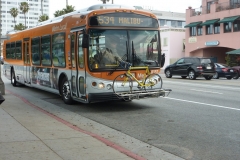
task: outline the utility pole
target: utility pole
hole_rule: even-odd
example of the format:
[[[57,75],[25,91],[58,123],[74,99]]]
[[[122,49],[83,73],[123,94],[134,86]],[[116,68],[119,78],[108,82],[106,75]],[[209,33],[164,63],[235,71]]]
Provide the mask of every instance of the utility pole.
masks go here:
[[[66,0],[66,9],[68,5],[68,0]]]
[[[114,0],[112,0],[112,4],[114,4]]]
[[[2,23],[1,19],[1,15],[2,11],[1,12],[2,5],[1,0],[0,1],[0,55],[2,55],[2,25],[1,21]],[[0,65],[0,95],[5,95],[5,88],[4,84],[2,80],[1,73],[1,63]]]

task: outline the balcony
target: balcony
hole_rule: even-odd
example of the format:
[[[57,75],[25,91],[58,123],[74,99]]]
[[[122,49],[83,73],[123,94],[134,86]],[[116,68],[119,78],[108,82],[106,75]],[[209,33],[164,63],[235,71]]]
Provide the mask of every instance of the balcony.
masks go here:
[[[210,10],[210,8],[206,6],[205,6],[198,8],[192,9],[191,12],[190,16],[197,16],[211,13],[224,11],[229,10],[240,8],[240,3],[235,3],[226,2],[222,3],[215,3],[215,7],[213,8],[211,6],[211,10],[212,8],[213,10],[214,11]]]
[[[240,3],[235,3],[229,4],[229,2],[224,2],[226,3],[220,3],[216,5],[216,12],[224,11],[225,10],[229,10],[233,9],[240,8]]]

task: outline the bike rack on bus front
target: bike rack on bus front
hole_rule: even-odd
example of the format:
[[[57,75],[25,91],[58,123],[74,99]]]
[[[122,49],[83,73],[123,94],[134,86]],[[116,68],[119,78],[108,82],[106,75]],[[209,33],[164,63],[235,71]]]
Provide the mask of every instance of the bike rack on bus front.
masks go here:
[[[156,90],[140,91],[124,92],[116,93],[114,93],[118,95],[117,96],[124,98],[129,97],[129,99],[138,99],[151,98],[155,98],[168,96],[172,90],[170,89],[158,89],[160,90]],[[167,95],[166,94],[167,92]]]

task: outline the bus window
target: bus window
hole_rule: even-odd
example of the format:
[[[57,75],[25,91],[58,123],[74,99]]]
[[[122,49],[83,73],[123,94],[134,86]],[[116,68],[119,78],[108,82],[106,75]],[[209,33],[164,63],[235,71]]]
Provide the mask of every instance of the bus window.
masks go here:
[[[33,38],[31,42],[31,46],[32,58],[32,64],[35,65],[40,65],[40,39],[39,37],[37,38]]]
[[[22,42],[21,41],[17,41],[16,44],[16,48],[15,52],[16,58],[17,59],[21,60],[22,58]]]
[[[72,64],[72,68],[73,68],[77,67],[75,65],[75,49],[74,51],[75,47],[74,49],[75,43],[75,36],[73,33],[71,36],[71,52]]]
[[[51,60],[50,47],[50,43],[51,39],[50,35],[46,36],[45,36],[41,38],[41,49],[42,65],[45,66],[50,66],[51,64]]]
[[[83,52],[82,43],[83,35],[81,35],[83,34],[79,35],[79,40],[78,44],[79,42],[78,55],[79,67],[82,68],[84,68],[84,56]]]
[[[146,31],[129,31],[131,46],[130,46],[131,48],[134,47],[135,57],[133,57],[133,62],[134,66],[141,66],[146,62],[147,65],[152,66],[159,66],[159,61],[158,63],[159,57],[159,51],[158,47],[160,47],[156,44],[160,44],[158,38],[158,31],[148,31],[144,30]],[[133,42],[133,47],[132,45]]]
[[[52,36],[52,47],[53,61],[53,65],[57,67],[65,67],[65,51],[64,53],[65,47],[65,33],[57,33]]]
[[[89,53],[89,57],[90,67],[93,69],[100,69],[116,67],[118,65],[116,59],[113,57],[118,57],[126,61],[127,59],[127,53],[126,55],[127,49],[127,31],[125,30],[97,30],[93,29],[95,30],[90,30],[90,36]]]
[[[12,42],[11,45],[11,59],[15,59],[16,58],[15,55],[15,42]]]
[[[12,58],[11,53],[11,45],[12,44],[8,43],[6,45],[6,59],[11,59]]]

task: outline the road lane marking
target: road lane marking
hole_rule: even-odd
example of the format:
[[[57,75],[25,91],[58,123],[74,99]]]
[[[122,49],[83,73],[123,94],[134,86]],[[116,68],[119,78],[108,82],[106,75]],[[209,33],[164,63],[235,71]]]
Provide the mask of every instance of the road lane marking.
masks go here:
[[[204,103],[200,102],[191,101],[187,100],[180,99],[167,97],[163,97],[165,98],[174,100],[179,101],[192,103],[205,105],[210,106],[216,107],[219,108],[229,109],[233,110],[240,111],[240,109],[236,108],[229,107],[217,105]]]
[[[219,92],[206,91],[202,90],[190,89],[190,90],[202,92],[205,92],[218,94],[224,94]]]
[[[224,89],[225,89],[240,90],[240,87],[239,86],[233,87],[229,87],[217,85],[218,86],[210,85],[206,85],[208,84],[202,85],[198,84],[194,83],[195,84],[188,83],[176,82],[168,81],[164,81],[165,84],[168,83],[181,84],[195,86],[202,86],[211,88]]]

